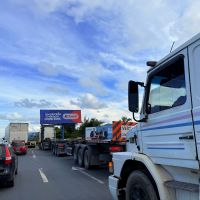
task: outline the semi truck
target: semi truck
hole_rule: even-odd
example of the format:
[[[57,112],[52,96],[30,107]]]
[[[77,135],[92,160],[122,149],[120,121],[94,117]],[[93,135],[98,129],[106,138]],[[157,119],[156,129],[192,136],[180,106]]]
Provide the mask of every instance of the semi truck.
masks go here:
[[[129,109],[133,114],[133,118],[137,121],[137,125],[127,134],[127,151],[113,154],[113,159],[114,173],[109,178],[109,186],[113,199],[140,200],[199,200],[200,162],[200,88],[200,34],[198,34],[162,59],[159,62],[153,61],[146,62],[150,68],[147,72],[146,83],[133,81],[129,81],[128,98]],[[144,88],[143,99],[141,109],[139,109],[139,102],[141,102],[139,93],[140,87]]]
[[[5,139],[10,143],[14,142],[12,141],[18,141],[16,140],[25,141],[23,142],[27,143],[28,137],[28,132],[29,124],[27,123],[8,123],[10,124],[6,127],[5,132]]]
[[[39,142],[40,140],[39,145],[40,149],[45,150],[50,150],[51,148],[52,141],[55,137],[55,130],[54,126],[42,126],[41,129],[40,137],[39,138]]]
[[[92,127],[87,127],[85,130],[85,140],[79,143],[74,144],[73,154],[74,160],[74,161],[78,163],[79,166],[83,166],[87,169],[91,168],[93,166],[99,166],[103,164],[108,164],[112,159],[112,153],[115,152],[124,151],[126,146],[126,132],[136,124],[133,122],[126,122],[116,121],[111,124],[107,124],[102,126]]]

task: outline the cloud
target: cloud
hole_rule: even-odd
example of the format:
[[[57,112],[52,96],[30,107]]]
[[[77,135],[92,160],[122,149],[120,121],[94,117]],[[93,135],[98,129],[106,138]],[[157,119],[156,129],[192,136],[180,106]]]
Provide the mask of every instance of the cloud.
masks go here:
[[[136,1],[132,0],[121,1],[111,0],[32,0],[8,0],[1,3],[0,12],[0,42],[1,46],[0,57],[8,60],[15,59],[19,62],[9,68],[7,63],[2,64],[0,78],[2,85],[0,92],[1,103],[0,107],[2,112],[7,112],[16,108],[15,114],[4,116],[4,119],[23,118],[37,123],[38,109],[25,109],[31,108],[52,107],[70,109],[83,108],[84,115],[108,121],[117,120],[122,116],[130,115],[127,108],[127,90],[128,80],[142,81],[145,77],[147,69],[145,65],[146,60],[153,59],[158,60],[169,52],[172,42],[176,40],[175,47],[200,30],[199,25],[200,17],[198,9],[200,5],[199,1],[177,0],[176,6],[173,1],[149,0]],[[31,119],[27,116],[35,116],[36,119]],[[20,65],[28,62],[29,65]],[[67,98],[62,98],[65,93]]]
[[[22,99],[19,101],[14,103],[15,106],[17,107],[32,108],[47,108],[52,107],[56,107],[58,106],[50,102],[43,99],[39,100],[30,99],[24,98],[26,99]]]
[[[66,88],[66,86],[59,85],[57,84],[53,84],[55,85],[48,86],[47,85],[46,90],[51,92],[55,94],[64,95],[68,94],[69,90],[69,89]]]
[[[23,120],[23,116],[20,114],[16,112],[11,112],[13,113],[1,114],[0,115],[0,119],[3,120],[16,121],[18,121],[21,120],[19,121]]]
[[[84,94],[80,97],[76,99],[78,100],[71,100],[71,104],[74,105],[76,105],[80,107],[80,108],[87,109],[93,109],[95,110],[105,108],[107,107],[107,105],[99,100],[93,95],[89,93],[85,93],[87,94]]]
[[[49,76],[57,76],[61,73],[63,72],[61,71],[65,71],[65,70],[64,66],[57,66],[46,62],[42,62],[40,63],[39,63],[38,67],[38,71],[44,75]]]

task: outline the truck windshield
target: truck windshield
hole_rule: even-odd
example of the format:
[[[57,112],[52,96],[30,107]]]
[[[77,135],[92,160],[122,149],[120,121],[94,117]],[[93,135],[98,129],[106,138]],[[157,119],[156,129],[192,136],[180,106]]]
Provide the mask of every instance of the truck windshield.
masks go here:
[[[185,78],[184,73],[184,66],[182,58],[171,65],[160,71],[154,75],[151,79],[150,89],[149,100],[149,104],[151,105],[151,109],[150,113],[154,113],[157,112],[174,107],[184,104],[186,100]]]

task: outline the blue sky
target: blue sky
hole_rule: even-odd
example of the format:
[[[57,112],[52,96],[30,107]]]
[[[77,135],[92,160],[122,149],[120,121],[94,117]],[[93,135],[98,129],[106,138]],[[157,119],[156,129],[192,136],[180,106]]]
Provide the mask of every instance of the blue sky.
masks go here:
[[[30,131],[39,130],[39,109],[82,109],[83,116],[95,117],[106,122],[119,119],[123,116],[132,117],[127,108],[127,84],[129,79],[144,81],[147,68],[145,64],[147,60],[158,60],[169,53],[172,42],[176,41],[175,48],[198,32],[200,18],[198,9],[200,4],[197,0],[192,1],[186,0],[182,1],[178,0],[175,6],[172,0],[167,1],[157,0],[143,0],[139,1],[131,0],[58,0],[2,0],[0,8],[0,108],[0,135],[4,134],[5,126],[10,122],[25,121],[31,124]]]

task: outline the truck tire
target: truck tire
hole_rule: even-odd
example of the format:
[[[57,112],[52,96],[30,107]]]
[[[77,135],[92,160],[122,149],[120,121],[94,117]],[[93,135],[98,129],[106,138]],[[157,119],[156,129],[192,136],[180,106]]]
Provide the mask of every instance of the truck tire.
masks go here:
[[[90,164],[90,160],[89,151],[86,149],[84,153],[84,165],[85,169],[90,169],[91,165]]]
[[[127,182],[126,191],[126,200],[158,200],[158,198],[156,192],[152,183],[149,179],[143,172],[139,171],[133,171],[129,177]]]
[[[74,149],[73,154],[74,163],[77,164],[78,160],[78,155],[77,150],[76,152]]]
[[[82,153],[80,148],[78,151],[78,165],[82,167],[83,165],[83,158]]]

